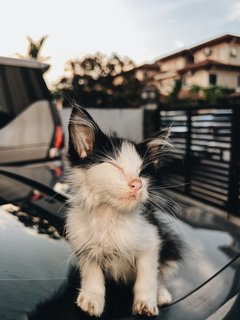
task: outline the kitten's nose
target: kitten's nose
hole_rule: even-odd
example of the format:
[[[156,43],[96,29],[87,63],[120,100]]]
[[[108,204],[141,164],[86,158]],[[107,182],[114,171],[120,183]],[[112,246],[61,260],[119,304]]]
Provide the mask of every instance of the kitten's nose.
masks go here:
[[[134,193],[140,190],[142,186],[142,183],[140,179],[136,178],[132,179],[131,181],[129,181],[128,185],[133,192],[134,190]]]

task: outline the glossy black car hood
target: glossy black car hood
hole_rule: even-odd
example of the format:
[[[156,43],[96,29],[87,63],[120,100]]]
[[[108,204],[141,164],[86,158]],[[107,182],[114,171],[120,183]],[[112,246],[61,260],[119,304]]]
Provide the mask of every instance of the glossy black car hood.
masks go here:
[[[1,173],[0,180],[0,287],[0,319],[83,319],[88,318],[75,304],[79,279],[78,271],[74,267],[71,261],[71,254],[67,243],[64,237],[64,224],[66,204],[66,198],[55,191],[66,187],[61,179],[62,168],[57,162],[56,166],[45,164],[32,167],[4,169]],[[171,306],[161,309],[159,319],[205,319],[216,312],[219,308],[239,291],[239,257],[240,239],[239,222],[211,212],[210,208],[200,208],[185,199],[182,208],[182,214],[176,219],[166,215],[166,220],[186,242],[188,248],[183,262],[178,273],[168,285],[175,301]],[[113,284],[107,282],[107,308],[103,318],[111,319],[118,318],[131,318],[131,288]],[[233,304],[238,301],[236,296]],[[174,197],[177,195],[167,194]]]

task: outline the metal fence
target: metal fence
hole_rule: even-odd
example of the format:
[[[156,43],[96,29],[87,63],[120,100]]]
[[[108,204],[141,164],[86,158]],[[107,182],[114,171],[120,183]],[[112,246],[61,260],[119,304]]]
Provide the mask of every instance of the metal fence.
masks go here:
[[[240,181],[239,177],[240,161],[240,104],[229,104],[223,106],[205,107],[181,107],[173,108],[167,107],[161,108],[160,115],[160,127],[165,127],[172,124],[171,138],[174,148],[174,152],[166,160],[167,164],[162,171],[161,178],[163,183],[174,186],[173,189],[177,190],[213,205],[217,206],[234,214],[240,215]]]

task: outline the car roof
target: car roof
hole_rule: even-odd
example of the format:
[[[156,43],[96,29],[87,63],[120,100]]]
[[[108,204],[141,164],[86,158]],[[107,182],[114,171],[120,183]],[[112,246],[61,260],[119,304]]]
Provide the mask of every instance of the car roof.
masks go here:
[[[5,277],[5,281],[1,281],[0,306],[5,308],[5,314],[12,313],[11,304],[18,305],[13,311],[20,310],[5,319],[18,319],[17,314],[30,312],[33,316],[28,319],[52,319],[49,312],[49,305],[57,306],[55,312],[59,313],[63,305],[63,295],[67,298],[71,310],[78,315],[78,318],[85,319],[75,305],[75,298],[79,284],[79,272],[71,268],[67,268],[66,259],[70,256],[70,252],[65,255],[67,248],[67,243],[62,234],[65,208],[64,200],[68,199],[59,193],[64,182],[62,180],[61,162],[51,162],[19,167],[0,168],[1,177],[0,182],[1,217],[5,231],[1,233],[3,246],[3,257],[0,275],[1,280]],[[192,204],[182,199],[181,201],[184,213],[177,221],[170,217],[166,217],[169,224],[173,224],[189,247],[185,260],[180,267],[179,274],[167,285],[173,294],[174,303],[168,307],[162,309],[159,319],[174,319],[187,319],[194,320],[198,313],[210,314],[223,304],[231,294],[232,298],[239,290],[240,283],[239,264],[239,242],[240,236],[239,227],[224,217],[213,213],[209,207],[206,211],[196,204]],[[131,319],[128,303],[131,299],[131,293],[124,288],[110,286],[108,305],[115,316],[110,319],[125,318]],[[18,297],[21,291],[27,296],[29,301],[24,297]],[[122,294],[122,301],[118,299],[118,294]],[[42,312],[48,312],[48,316],[42,316]],[[69,320],[75,318],[69,314]],[[58,296],[52,292],[58,292]],[[34,291],[35,296],[31,297]],[[20,266],[18,270],[15,266]]]
[[[50,66],[49,64],[43,63],[33,59],[21,59],[6,57],[0,56],[0,65],[14,66],[19,67],[24,67],[29,68],[40,69],[44,72],[48,70]]]

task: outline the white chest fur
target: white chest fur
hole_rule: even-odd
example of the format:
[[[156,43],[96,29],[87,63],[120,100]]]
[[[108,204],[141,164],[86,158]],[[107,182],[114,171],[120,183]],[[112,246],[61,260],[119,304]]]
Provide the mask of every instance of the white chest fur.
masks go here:
[[[88,212],[83,209],[79,209],[75,208],[70,210],[67,223],[67,227],[68,237],[73,250],[80,258],[80,264],[84,264],[92,260],[98,261],[104,271],[117,280],[120,279],[126,280],[133,277],[135,272],[135,262],[138,255],[142,252],[151,249],[152,246],[160,245],[160,241],[158,237],[156,228],[147,222],[141,214],[137,211],[130,214],[119,213],[108,207],[101,207],[93,212]]]

